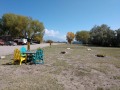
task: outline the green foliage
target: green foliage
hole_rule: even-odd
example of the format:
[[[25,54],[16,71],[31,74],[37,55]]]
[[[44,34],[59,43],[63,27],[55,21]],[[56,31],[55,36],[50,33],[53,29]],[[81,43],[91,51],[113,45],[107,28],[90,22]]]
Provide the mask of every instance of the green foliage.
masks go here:
[[[104,46],[111,46],[112,44],[113,39],[115,38],[115,34],[113,30],[109,29],[111,28],[107,26],[108,25],[103,24],[100,26],[95,26],[91,29],[90,34],[90,40],[92,44]]]
[[[2,33],[3,26],[2,28],[3,24],[3,21],[0,17],[0,35],[2,35],[3,31]]]
[[[3,24],[3,29],[2,29],[4,33],[4,34],[11,35],[13,37],[23,36],[22,33],[22,29],[23,31],[26,27],[27,23],[26,21],[27,17],[13,14],[5,14],[2,16]]]
[[[119,29],[115,31],[118,32],[116,34],[115,39],[118,46],[120,46],[120,27]]]
[[[1,20],[0,21],[0,28],[1,32],[0,34],[5,35],[11,35],[13,37],[19,37],[28,38],[26,37],[30,38],[35,34],[39,32],[41,36],[40,38],[43,37],[44,33],[44,27],[43,23],[42,23],[37,20],[33,20],[32,18],[24,16],[14,14],[8,13],[9,14],[5,14],[3,15]]]
[[[33,33],[32,37],[35,41],[42,42],[43,40],[43,38],[45,31],[44,32],[44,27],[43,23],[42,23],[37,20],[33,20],[31,23],[31,26],[33,27],[31,27],[33,31],[34,35]]]
[[[46,43],[53,43],[53,41],[51,40],[47,40]]]
[[[78,40],[80,43],[80,40],[83,44],[87,44],[90,37],[89,32],[87,31],[80,31],[76,32],[75,38],[77,42]]]
[[[38,34],[35,34],[32,36],[33,40],[34,40],[40,43],[41,42],[43,41],[43,34],[42,36],[39,32]]]

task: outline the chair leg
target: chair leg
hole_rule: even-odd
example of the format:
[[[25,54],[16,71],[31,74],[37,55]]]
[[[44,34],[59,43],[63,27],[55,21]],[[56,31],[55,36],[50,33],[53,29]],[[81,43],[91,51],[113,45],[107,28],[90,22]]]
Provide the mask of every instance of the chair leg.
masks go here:
[[[43,65],[44,64],[44,60],[42,60]]]
[[[27,60],[25,60],[25,64],[27,64]]]
[[[21,60],[19,65],[21,65],[22,61]]]
[[[36,66],[36,60],[35,60],[33,62]]]
[[[26,65],[27,63],[27,54],[25,60],[26,58],[25,63]]]

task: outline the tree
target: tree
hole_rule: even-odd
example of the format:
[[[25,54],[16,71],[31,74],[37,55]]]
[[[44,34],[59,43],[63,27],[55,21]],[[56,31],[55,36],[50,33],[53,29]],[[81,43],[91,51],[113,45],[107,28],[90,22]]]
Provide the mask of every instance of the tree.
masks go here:
[[[27,29],[29,28],[27,28],[29,24],[30,20],[28,17],[17,15],[17,20],[18,18],[17,25],[16,27],[15,27],[17,31],[21,31],[20,32],[18,37],[25,38],[27,37],[27,32],[28,34]]]
[[[38,42],[39,43],[41,43],[43,41],[43,37],[39,32],[38,34],[34,34],[32,37],[32,39]]]
[[[53,42],[52,40],[47,40],[46,43],[49,43],[50,46],[50,48]]]
[[[71,44],[74,39],[75,36],[74,33],[70,32],[68,32],[66,36],[68,43],[70,43]]]
[[[17,15],[9,13],[8,14],[4,14],[2,17],[3,24],[2,25],[3,28],[2,29],[3,34],[6,35],[10,35],[15,38],[16,37],[18,37],[23,36],[21,37],[25,36],[23,34],[23,29],[24,31],[26,27],[28,22],[28,18],[24,16]]]
[[[1,30],[0,34],[5,35],[10,35],[14,38],[18,37],[21,38],[32,38],[33,35],[34,37],[34,34],[37,35],[35,34],[39,32],[40,34],[36,36],[40,36],[41,40],[42,39],[45,31],[44,32],[44,27],[43,23],[38,21],[39,20],[33,20],[32,18],[24,16],[14,14],[8,13],[6,14],[4,14],[0,20],[0,32]]]
[[[44,33],[44,25],[38,21],[34,20],[31,19],[33,18],[29,18],[28,21],[27,26],[25,30],[25,33],[27,33],[27,37],[28,39],[32,38],[30,39],[35,39],[36,41],[40,43],[42,41]],[[30,42],[28,42],[28,46],[27,49],[30,50]]]
[[[37,20],[33,20],[31,23],[31,27],[33,31],[33,35],[32,36],[34,40],[41,42],[43,41],[43,37],[45,32],[43,23],[42,23]]]
[[[87,44],[90,37],[90,35],[88,31],[78,31],[77,33],[76,31],[75,37],[76,41],[82,42],[83,44]]]
[[[3,27],[3,21],[0,17],[0,35],[2,35],[3,31],[2,33]]]
[[[95,26],[91,29],[90,34],[90,40],[92,44],[104,46],[108,46],[112,45],[112,40],[113,40],[115,35],[114,31],[109,28],[111,27],[106,26],[108,25],[103,24],[100,26]]]
[[[116,36],[115,34],[116,40],[118,42],[116,42],[119,47],[120,45],[120,27],[117,31],[116,29]]]
[[[37,20],[33,20],[32,18],[24,16],[14,14],[8,13],[9,14],[5,14],[2,16],[2,20],[0,20],[0,34],[5,35],[11,35],[11,37],[16,38],[28,38],[28,50],[30,50],[30,38],[32,38],[32,36],[38,35],[34,38],[37,40],[39,40],[39,42],[42,41],[43,37],[45,30],[44,32],[44,27],[43,23],[42,23]],[[40,34],[35,34],[38,33]]]

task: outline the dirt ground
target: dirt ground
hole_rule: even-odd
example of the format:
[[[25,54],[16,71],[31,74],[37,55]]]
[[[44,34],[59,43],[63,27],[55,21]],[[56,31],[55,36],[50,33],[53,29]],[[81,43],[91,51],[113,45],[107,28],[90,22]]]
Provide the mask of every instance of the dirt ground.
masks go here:
[[[64,44],[66,45],[58,45],[50,47],[47,47],[43,48],[44,52],[44,59],[45,63],[44,64],[36,65],[27,65],[23,63],[22,65],[13,65],[11,64],[13,55],[10,55],[6,56],[6,59],[0,59],[0,90],[120,90],[120,48],[116,48],[96,47],[92,47],[76,45],[70,45]],[[95,56],[98,54],[102,54],[106,56],[104,57],[99,57]],[[60,52],[65,52],[64,54]]]
[[[0,46],[0,56],[7,55],[14,53],[14,49],[17,49],[15,48],[19,49],[23,46],[27,48],[27,45],[19,45],[15,46]],[[41,48],[48,46],[50,46],[49,43],[43,43],[39,44],[34,44],[30,45],[30,50],[34,50],[40,47]],[[60,43],[52,43],[52,45],[58,45]]]

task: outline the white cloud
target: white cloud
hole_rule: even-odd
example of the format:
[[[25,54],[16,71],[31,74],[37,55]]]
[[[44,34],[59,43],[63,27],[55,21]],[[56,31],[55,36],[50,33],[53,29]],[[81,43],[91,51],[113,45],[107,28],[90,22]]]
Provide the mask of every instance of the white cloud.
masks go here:
[[[59,31],[51,30],[45,29],[45,34],[44,39],[46,40],[50,39],[54,41],[66,41],[66,35],[61,34]]]
[[[58,35],[59,33],[59,31],[51,30],[45,29],[45,35],[48,36],[53,36],[53,37]]]
[[[59,37],[60,39],[65,41],[66,39],[66,35],[62,35]]]

